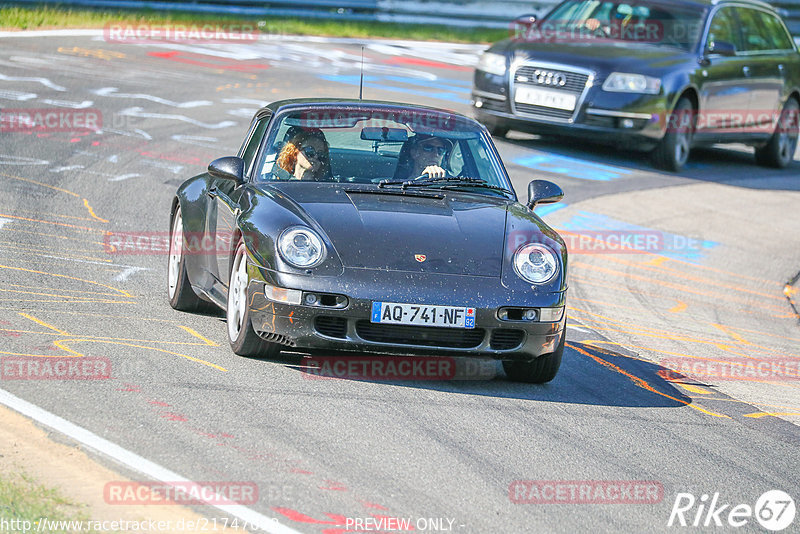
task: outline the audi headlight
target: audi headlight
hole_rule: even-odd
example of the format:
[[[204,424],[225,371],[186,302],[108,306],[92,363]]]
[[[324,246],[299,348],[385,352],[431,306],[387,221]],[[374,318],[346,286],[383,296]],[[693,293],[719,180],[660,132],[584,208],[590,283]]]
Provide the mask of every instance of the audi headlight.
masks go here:
[[[519,276],[529,282],[536,284],[541,284],[550,280],[557,274],[559,262],[557,256],[551,249],[544,245],[538,244],[528,244],[520,247],[514,255],[514,266],[515,270]]]
[[[603,90],[611,92],[643,93],[648,94],[657,94],[660,89],[661,83],[660,79],[639,74],[613,72],[605,81],[602,86]]]
[[[492,74],[501,76],[505,74],[507,65],[506,57],[503,55],[490,52],[485,52],[480,58],[477,69]]]
[[[290,227],[283,231],[278,240],[278,248],[281,255],[287,262],[296,267],[305,268],[313,267],[319,264],[324,259],[325,253],[325,247],[322,240],[317,233],[309,228],[303,227]]]

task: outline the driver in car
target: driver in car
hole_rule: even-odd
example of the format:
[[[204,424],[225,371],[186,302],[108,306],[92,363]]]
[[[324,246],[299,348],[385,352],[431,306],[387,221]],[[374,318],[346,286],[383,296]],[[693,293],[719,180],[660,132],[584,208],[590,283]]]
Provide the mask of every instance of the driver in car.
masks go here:
[[[426,175],[430,178],[441,178],[446,176],[446,172],[442,165],[443,158],[452,148],[452,143],[447,139],[418,133],[403,149],[395,176],[399,180],[411,180]]]
[[[277,159],[277,167],[284,172],[277,171],[276,175],[281,179],[296,179],[310,181],[320,181],[329,180],[332,175],[330,167],[329,145],[322,131],[317,128],[301,130],[290,138],[282,149]]]

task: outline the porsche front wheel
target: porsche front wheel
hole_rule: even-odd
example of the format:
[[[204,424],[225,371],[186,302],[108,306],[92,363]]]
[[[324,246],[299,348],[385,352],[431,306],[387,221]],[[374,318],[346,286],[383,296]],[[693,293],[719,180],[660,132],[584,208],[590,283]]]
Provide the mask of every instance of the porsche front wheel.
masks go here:
[[[276,355],[279,351],[279,346],[264,340],[257,335],[252,326],[249,311],[247,290],[249,283],[249,276],[247,270],[247,254],[244,242],[240,239],[237,245],[233,260],[229,281],[226,318],[229,341],[233,352],[242,356],[251,356],[270,357]]]
[[[168,268],[168,294],[169,302],[172,308],[183,311],[198,311],[210,306],[194,293],[186,272],[185,258],[183,246],[183,224],[181,208],[177,206],[171,222]]]
[[[508,377],[513,381],[531,383],[545,383],[551,381],[556,375],[560,367],[565,345],[566,333],[566,329],[562,333],[560,343],[554,352],[543,355],[529,362],[513,361],[503,361],[503,367]]]

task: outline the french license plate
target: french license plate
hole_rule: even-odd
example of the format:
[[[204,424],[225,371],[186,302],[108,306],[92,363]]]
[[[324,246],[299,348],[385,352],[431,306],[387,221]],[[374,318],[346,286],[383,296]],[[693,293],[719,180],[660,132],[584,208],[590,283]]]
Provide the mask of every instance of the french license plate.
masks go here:
[[[525,87],[517,87],[515,94],[515,102],[520,103],[572,111],[575,109],[577,99],[575,95],[549,89]]]
[[[424,326],[432,326],[462,328],[475,328],[475,308],[453,306],[431,305],[422,305],[386,302],[372,302],[371,322],[378,323]]]

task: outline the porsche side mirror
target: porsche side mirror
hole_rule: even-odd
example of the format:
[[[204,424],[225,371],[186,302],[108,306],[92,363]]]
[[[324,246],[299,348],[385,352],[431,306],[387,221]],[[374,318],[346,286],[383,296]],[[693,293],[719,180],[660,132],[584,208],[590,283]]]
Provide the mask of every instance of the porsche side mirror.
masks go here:
[[[527,206],[532,210],[539,204],[555,203],[561,201],[564,195],[563,191],[559,186],[552,182],[544,180],[534,180],[529,183],[528,190],[528,199]]]
[[[717,54],[723,56],[730,57],[736,55],[736,48],[734,44],[729,42],[725,41],[714,40],[709,43],[707,49],[707,54]]]
[[[210,163],[208,167],[208,172],[212,177],[222,179],[232,180],[239,184],[244,183],[244,160],[235,156],[227,156],[215,160]]]

